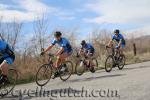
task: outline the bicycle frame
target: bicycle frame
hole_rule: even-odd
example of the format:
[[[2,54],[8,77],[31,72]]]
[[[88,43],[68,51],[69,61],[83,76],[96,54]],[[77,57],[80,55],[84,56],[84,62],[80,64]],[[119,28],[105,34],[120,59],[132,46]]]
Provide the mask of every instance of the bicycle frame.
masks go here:
[[[115,58],[118,58],[120,54],[119,49],[117,49],[113,47],[106,47],[107,52],[108,52],[108,48],[110,48],[112,53],[110,54],[112,55],[115,62],[116,63],[117,63]]]
[[[48,59],[48,63],[53,65],[52,57],[54,57],[54,55],[50,54],[48,54],[49,58]]]

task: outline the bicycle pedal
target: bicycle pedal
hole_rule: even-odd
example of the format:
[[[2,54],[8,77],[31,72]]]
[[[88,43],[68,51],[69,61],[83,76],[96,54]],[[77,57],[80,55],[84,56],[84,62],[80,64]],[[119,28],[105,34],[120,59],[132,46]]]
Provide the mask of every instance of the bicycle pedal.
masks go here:
[[[116,66],[116,64],[114,64],[113,67],[114,69]]]

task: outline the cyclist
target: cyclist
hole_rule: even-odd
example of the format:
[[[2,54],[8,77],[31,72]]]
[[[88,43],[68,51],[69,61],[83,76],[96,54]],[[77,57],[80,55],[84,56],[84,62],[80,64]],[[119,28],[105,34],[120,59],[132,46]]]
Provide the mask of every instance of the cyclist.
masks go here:
[[[114,32],[114,34],[108,45],[108,46],[113,45],[113,43],[114,39],[117,43],[117,46],[115,48],[119,50],[121,55],[125,55],[123,53],[123,49],[125,48],[126,44],[125,40],[123,36],[117,28]]]
[[[84,40],[82,40],[81,44],[81,48],[79,52],[79,54],[84,56],[90,58],[94,56],[95,50],[93,46],[89,43],[85,43],[87,42]],[[90,68],[90,70],[93,74],[95,71],[95,70],[93,66],[89,66]],[[87,63],[87,65],[91,65],[89,64],[93,65],[92,61],[89,60]]]
[[[62,37],[62,33],[60,31],[56,31],[55,33],[54,31],[54,36],[55,38],[49,47],[42,52],[41,55],[43,55],[47,52],[52,49],[55,44],[57,44],[61,47],[60,48],[56,53],[55,56],[56,54],[57,58],[55,65],[54,63],[54,67],[56,68],[56,71],[54,75],[54,78],[58,76],[59,76],[59,75],[58,71],[59,67],[64,60],[65,62],[65,59],[69,57],[70,55],[71,57],[72,51],[72,47],[70,43],[66,38]]]
[[[15,55],[12,48],[10,46],[3,38],[1,34],[0,35],[0,39],[1,37],[0,42],[0,69],[2,72],[1,76],[0,77],[0,84],[4,83],[8,83],[9,81],[7,75],[8,77],[8,65],[9,65],[13,64],[15,59]]]

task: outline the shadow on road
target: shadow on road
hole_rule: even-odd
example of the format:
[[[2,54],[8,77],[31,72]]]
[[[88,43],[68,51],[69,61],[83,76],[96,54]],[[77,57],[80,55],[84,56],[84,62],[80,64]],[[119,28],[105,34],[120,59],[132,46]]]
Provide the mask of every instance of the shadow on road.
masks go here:
[[[114,75],[107,75],[95,77],[90,77],[82,79],[76,79],[67,81],[70,82],[75,82],[86,81],[90,81],[98,79],[106,78],[110,78],[115,77],[124,76],[126,74],[116,74]]]
[[[130,70],[139,69],[146,68],[150,68],[150,66],[144,66],[132,67],[128,67],[124,66],[124,69],[123,67],[122,71],[125,70]],[[106,72],[104,68],[103,70],[99,70],[94,73]],[[114,70],[111,71],[113,72],[114,71],[118,71],[120,70],[116,67],[112,69],[116,69]],[[131,64],[131,66],[132,66],[132,65]]]
[[[122,70],[128,70],[139,69],[146,68],[150,68],[150,66],[141,66],[137,67],[130,67],[126,68],[126,67]]]

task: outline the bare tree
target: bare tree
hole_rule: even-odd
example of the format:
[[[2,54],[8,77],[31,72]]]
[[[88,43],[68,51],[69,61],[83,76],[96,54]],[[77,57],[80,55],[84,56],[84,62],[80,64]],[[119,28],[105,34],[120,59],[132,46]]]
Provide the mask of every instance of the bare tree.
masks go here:
[[[23,24],[22,23],[18,23],[17,20],[15,20],[11,23],[4,23],[2,22],[3,18],[1,15],[0,20],[0,35],[3,40],[5,39],[9,44],[11,44],[12,47],[15,48],[19,35],[21,32],[22,26]]]
[[[37,17],[35,22],[34,25],[34,31],[36,39],[33,39],[37,41],[36,49],[40,49],[40,51],[43,47],[44,48],[46,41],[46,36],[48,28],[48,24],[49,26],[48,21],[49,20],[45,17],[44,13],[41,19],[41,17]]]
[[[4,36],[4,30],[2,24],[3,17],[1,15],[0,18],[0,36],[3,41],[4,39],[3,34]]]

